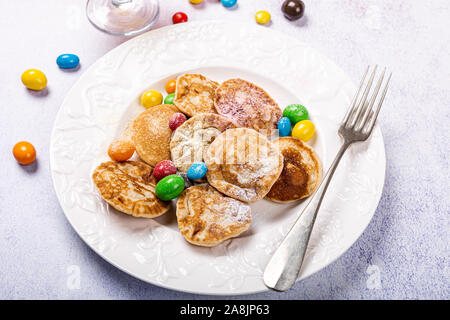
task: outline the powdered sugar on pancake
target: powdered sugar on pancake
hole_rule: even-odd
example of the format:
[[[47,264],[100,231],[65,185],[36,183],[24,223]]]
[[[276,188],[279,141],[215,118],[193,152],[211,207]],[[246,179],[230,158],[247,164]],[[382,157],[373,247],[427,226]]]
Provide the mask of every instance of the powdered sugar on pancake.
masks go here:
[[[260,131],[264,130],[269,135],[273,129],[275,129],[278,122],[282,115],[279,107],[266,91],[250,82],[240,79],[230,79],[221,84],[217,89],[215,95],[215,106],[218,113],[228,117],[234,121],[238,126],[250,128]]]
[[[283,156],[279,151],[266,137],[251,129],[243,128],[229,129],[223,133],[211,144],[205,157],[205,162],[208,167],[207,178],[209,183],[222,193],[239,200],[247,202],[252,202],[260,200],[266,195],[281,173],[283,165]]]
[[[170,145],[172,160],[179,171],[183,172],[187,172],[188,168],[195,162],[203,161],[210,144],[212,143],[217,136],[227,129],[236,127],[235,126],[232,121],[225,117],[217,114],[208,114],[207,113],[194,116],[177,128],[172,137]]]
[[[215,90],[216,90],[219,84],[199,74],[184,74],[177,78],[174,104],[184,113],[190,116],[202,113],[216,113],[214,105]]]
[[[178,226],[183,236],[191,243],[202,246],[215,246],[230,238],[237,236],[249,228],[251,221],[251,211],[250,206],[241,201],[230,198],[222,194],[207,184],[202,184],[185,190],[178,200],[177,205],[177,216]]]

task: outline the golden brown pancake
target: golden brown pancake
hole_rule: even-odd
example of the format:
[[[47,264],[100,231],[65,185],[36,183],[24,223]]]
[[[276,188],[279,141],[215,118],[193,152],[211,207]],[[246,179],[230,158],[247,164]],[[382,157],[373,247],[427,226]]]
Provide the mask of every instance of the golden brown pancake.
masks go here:
[[[266,136],[259,133],[254,130],[246,128],[236,128],[227,130],[217,137],[209,147],[205,157],[205,162],[208,168],[207,175],[208,182],[219,191],[233,198],[247,202],[254,202],[262,199],[270,190],[272,186],[278,178],[283,168],[283,156],[267,138]]]
[[[219,84],[216,82],[208,79],[202,75],[198,74],[185,74],[178,77],[176,83],[176,87],[174,103],[181,111],[189,116],[193,116],[200,113],[216,113],[216,110],[214,106],[214,99],[215,91]]]
[[[232,121],[225,117],[217,114],[206,113],[195,116],[189,119],[176,129],[171,140],[170,145],[172,160],[179,171],[186,172],[193,163],[203,161],[209,146],[219,134],[230,128],[234,128],[235,126]]]
[[[109,204],[116,209],[127,214],[135,217],[152,218],[159,216],[167,212],[170,207],[170,202],[164,202],[158,199],[155,194],[155,190],[156,182],[152,174],[153,168],[141,162],[131,161],[122,162],[108,161],[98,166],[95,170],[92,177],[95,185],[103,199]]]
[[[232,119],[238,126],[243,127],[251,128],[262,133],[263,129],[268,136],[276,128],[279,120],[282,116],[281,110],[275,101],[269,95],[266,91],[252,83],[241,79],[231,79],[222,83],[215,92],[215,106],[218,113]]]
[[[172,131],[169,127],[169,120],[171,116],[179,111],[174,105],[166,104],[162,104],[151,108],[139,114],[133,122],[132,129],[133,142],[137,152],[141,159],[152,166],[163,160],[170,160],[170,142]]]
[[[239,235],[250,227],[251,221],[251,211],[250,206],[238,200],[233,199],[222,194],[207,184],[203,184],[188,188],[179,197],[177,203],[177,219],[179,229],[187,241],[195,245],[211,247],[219,244],[226,240]]]
[[[282,173],[265,198],[277,202],[289,202],[305,198],[311,195],[318,186],[321,180],[322,170],[321,163],[314,150],[302,141],[292,137],[282,137],[273,142],[275,144],[279,143],[279,147],[284,159],[284,164]]]

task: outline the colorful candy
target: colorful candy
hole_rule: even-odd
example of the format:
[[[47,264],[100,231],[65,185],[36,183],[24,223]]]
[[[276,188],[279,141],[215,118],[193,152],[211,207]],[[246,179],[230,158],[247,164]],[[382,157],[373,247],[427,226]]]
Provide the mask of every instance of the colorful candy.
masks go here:
[[[284,117],[288,117],[293,125],[294,125],[300,121],[308,119],[309,115],[307,110],[303,105],[297,104],[293,104],[289,105],[284,109],[283,114]]]
[[[158,182],[155,189],[155,193],[158,198],[163,201],[169,201],[178,197],[182,193],[184,189],[185,183],[184,179],[180,175],[173,174],[164,178]]]
[[[172,116],[169,120],[169,125],[170,129],[174,131],[175,130],[187,120],[186,116],[182,113],[176,113],[172,115]]]
[[[172,93],[168,95],[167,95],[164,100],[164,104],[174,104],[173,101],[175,97],[175,95],[176,94]]]
[[[308,120],[304,120],[299,122],[293,127],[292,134],[293,137],[303,141],[306,142],[312,138],[315,132],[315,127],[313,123]]]
[[[158,181],[159,181],[167,176],[172,175],[176,173],[176,168],[173,162],[169,160],[165,160],[158,163],[157,163],[153,171],[153,175],[157,182]]]
[[[271,19],[271,16],[269,12],[262,10],[260,11],[258,11],[255,15],[255,19],[258,24],[264,24],[268,23]]]
[[[178,12],[174,14],[172,18],[173,23],[176,24],[186,22],[188,21],[188,17],[185,13],[181,12]]]
[[[287,19],[292,21],[300,19],[303,16],[305,8],[303,1],[299,0],[286,0],[282,5],[282,11]]]
[[[163,97],[161,93],[155,90],[149,90],[145,92],[144,92],[142,96],[141,97],[141,104],[146,108],[150,108],[154,106],[162,104],[163,100]]]
[[[289,136],[289,135],[291,131],[291,122],[289,118],[285,117],[284,117],[279,120],[278,125],[279,135],[280,137],[284,137]]]
[[[47,84],[47,79],[45,75],[42,71],[35,69],[29,69],[22,73],[21,80],[24,85],[29,89],[34,90],[41,90],[45,88]]]
[[[125,161],[129,160],[133,155],[135,151],[135,149],[132,143],[130,142],[118,139],[118,140],[113,141],[110,145],[108,149],[108,154],[110,158],[114,161],[122,162]]]
[[[165,89],[168,94],[170,94],[175,93],[176,85],[176,79],[171,79],[173,80],[169,80],[166,84]]]
[[[233,7],[235,4],[236,6],[237,0],[221,0],[222,5],[225,7]]]
[[[188,0],[191,2],[189,3],[195,4],[199,4],[204,0]]]
[[[197,163],[193,163],[189,168],[187,172],[187,176],[189,179],[196,180],[200,179],[204,177],[207,171],[207,166],[205,163],[201,162],[195,162]]]
[[[63,69],[71,69],[76,67],[79,65],[79,61],[80,61],[78,56],[74,54],[60,54],[62,55],[58,56],[56,62],[59,67]]]
[[[36,151],[34,147],[31,143],[25,141],[21,141],[16,144],[13,148],[13,156],[15,157],[16,161],[22,165],[28,165],[34,162],[36,158]]]

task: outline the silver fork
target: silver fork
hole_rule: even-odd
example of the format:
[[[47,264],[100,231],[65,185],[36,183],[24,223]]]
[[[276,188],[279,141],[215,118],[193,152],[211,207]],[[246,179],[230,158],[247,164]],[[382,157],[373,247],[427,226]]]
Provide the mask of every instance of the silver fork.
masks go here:
[[[264,281],[266,286],[277,291],[286,291],[292,287],[299,275],[313,226],[322,201],[334,173],[344,153],[351,144],[358,141],[365,141],[372,133],[376,120],[385,97],[392,74],[389,75],[381,95],[378,100],[378,104],[374,112],[372,109],[375,103],[386,73],[386,67],[380,77],[369,101],[367,100],[377,69],[376,65],[373,71],[363,92],[362,90],[370,67],[368,67],[361,81],[360,85],[344,118],[338,131],[339,135],[343,138],[343,143],[332,164],[320,185],[311,197],[309,202],[284,239],[279,247],[274,254],[266,267],[264,274]]]

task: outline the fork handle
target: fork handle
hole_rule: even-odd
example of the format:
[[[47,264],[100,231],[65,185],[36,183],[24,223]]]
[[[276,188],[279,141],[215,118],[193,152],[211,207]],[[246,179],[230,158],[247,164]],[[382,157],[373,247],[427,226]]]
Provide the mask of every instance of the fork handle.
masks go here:
[[[320,185],[313,194],[309,202],[295,222],[270,260],[264,272],[264,281],[266,286],[277,291],[286,291],[292,287],[299,275],[313,226],[322,201],[332,177],[342,157],[350,143],[344,142],[329,169],[325,175]]]

